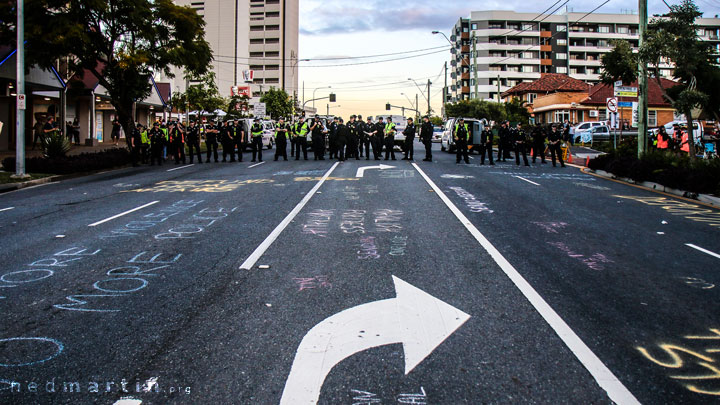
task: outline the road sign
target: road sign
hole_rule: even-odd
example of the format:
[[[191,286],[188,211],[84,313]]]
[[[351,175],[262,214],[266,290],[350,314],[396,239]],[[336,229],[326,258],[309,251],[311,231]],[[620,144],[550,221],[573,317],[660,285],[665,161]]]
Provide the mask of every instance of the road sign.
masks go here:
[[[614,113],[618,111],[618,100],[615,98],[607,98],[606,102],[607,108],[609,111]]]
[[[363,177],[364,175],[365,170],[370,169],[377,169],[381,170],[393,168],[396,166],[385,165],[381,164],[377,166],[367,166],[358,168],[356,173],[356,177]]]
[[[637,97],[637,87],[619,86],[614,88],[614,96],[617,97]]]
[[[469,315],[398,278],[393,276],[396,293],[396,298],[375,301],[347,309],[329,317],[313,327],[303,338],[298,348],[280,401],[281,405],[317,403],[324,381],[334,366],[354,354],[376,347],[398,343],[403,343],[406,376],[444,341],[469,319]],[[348,333],[349,327],[356,328],[357,333]]]
[[[632,107],[632,102],[628,101],[620,101],[619,103],[618,101],[618,106],[621,107]]]
[[[17,109],[20,110],[25,110],[26,108],[26,95],[24,94],[18,94],[17,97]]]
[[[264,103],[255,103],[253,107],[253,113],[254,117],[256,117],[260,118],[265,117],[266,113],[266,104]]]
[[[636,102],[632,102],[632,117],[631,124],[632,128],[637,127],[638,121],[638,103]]]

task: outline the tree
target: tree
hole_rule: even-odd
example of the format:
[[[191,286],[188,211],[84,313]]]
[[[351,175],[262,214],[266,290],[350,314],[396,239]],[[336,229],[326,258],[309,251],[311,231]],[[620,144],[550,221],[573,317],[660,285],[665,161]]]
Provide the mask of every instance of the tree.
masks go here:
[[[246,95],[233,95],[229,100],[228,105],[226,111],[229,117],[234,119],[237,118],[242,118],[249,117],[249,102],[250,98]]]
[[[474,100],[461,100],[455,103],[449,103],[445,105],[446,114],[450,117],[460,117],[482,119],[498,122],[505,120],[516,121],[526,123],[529,121],[529,114],[525,106],[525,102],[514,99],[510,102],[500,103],[489,101],[473,99]]]
[[[185,93],[181,94],[180,98],[184,98],[189,106],[189,109],[197,111],[201,114],[204,112],[213,112],[227,105],[226,101],[221,96],[215,81],[215,76],[214,72],[209,72],[204,75],[189,77],[189,79],[196,84],[189,85]]]
[[[286,91],[282,89],[271,88],[271,89],[263,94],[260,101],[266,104],[266,112],[273,119],[278,119],[281,117],[290,117],[292,114],[294,105],[293,101]]]
[[[26,58],[27,67],[35,65],[48,70],[59,58],[69,56],[71,69],[79,71],[83,68],[96,77],[99,82],[108,92],[126,134],[130,134],[133,126],[132,107],[134,102],[146,98],[151,92],[150,77],[157,71],[163,71],[167,77],[173,77],[172,66],[181,68],[193,75],[204,74],[213,58],[209,45],[204,39],[204,20],[192,8],[177,6],[170,0],[25,0],[26,39],[29,43]],[[0,41],[6,41],[14,27],[3,26]],[[5,8],[1,9],[3,21],[9,21]]]
[[[637,80],[638,74],[637,65],[638,67],[638,60],[637,55],[633,52],[632,47],[628,41],[622,40],[613,40],[612,43],[614,46],[613,50],[602,55],[601,59],[602,69],[600,77],[602,82],[608,85],[612,85],[617,81],[621,81],[625,84],[629,84]]]
[[[444,123],[442,118],[438,116],[431,116],[430,118],[429,116],[429,121],[435,126],[442,126]]]

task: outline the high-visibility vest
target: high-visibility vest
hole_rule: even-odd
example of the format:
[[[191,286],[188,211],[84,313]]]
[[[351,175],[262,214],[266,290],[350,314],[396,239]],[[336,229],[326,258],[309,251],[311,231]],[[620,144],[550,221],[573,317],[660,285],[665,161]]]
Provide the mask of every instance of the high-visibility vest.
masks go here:
[[[307,122],[303,122],[299,130],[299,136],[302,137],[306,137],[309,131],[309,128]]]
[[[658,133],[656,138],[657,146],[658,149],[667,149],[668,147],[668,141],[669,135],[666,134],[663,138],[662,134]]]
[[[689,137],[687,132],[683,132],[681,139],[682,147],[681,145],[681,150],[685,152],[689,153]]]
[[[170,140],[169,139],[169,136],[168,129],[166,128],[160,128],[163,133],[164,133],[166,141]]]
[[[141,134],[141,143],[144,144],[149,144],[150,140],[149,142],[148,132],[146,131],[142,131]]]
[[[469,131],[468,124],[464,123],[463,125],[465,129],[466,133],[465,138],[466,136],[465,140],[467,140],[467,138],[469,135]],[[455,125],[455,136],[457,136],[457,131],[459,127],[459,123]]]
[[[276,130],[285,129],[290,129],[288,125],[286,124],[278,124],[278,127],[277,125]],[[286,138],[287,138],[287,132],[282,132],[276,131],[275,137],[277,138],[282,135],[283,136]]]
[[[252,135],[254,137],[258,137],[263,135],[263,130],[262,126],[258,124],[259,125],[253,125],[251,129]]]
[[[391,123],[386,124],[385,129],[385,134],[390,134],[390,130],[395,131],[395,124],[391,122]]]

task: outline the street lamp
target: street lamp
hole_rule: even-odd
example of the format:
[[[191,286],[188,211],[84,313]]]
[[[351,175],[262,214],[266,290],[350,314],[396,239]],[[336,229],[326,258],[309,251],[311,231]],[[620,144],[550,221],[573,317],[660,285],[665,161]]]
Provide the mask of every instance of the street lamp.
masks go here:
[[[320,89],[327,89],[331,88],[331,86],[327,86],[325,87],[315,88],[313,91],[313,109],[315,109],[315,104],[314,100],[315,98],[315,91],[319,90]]]

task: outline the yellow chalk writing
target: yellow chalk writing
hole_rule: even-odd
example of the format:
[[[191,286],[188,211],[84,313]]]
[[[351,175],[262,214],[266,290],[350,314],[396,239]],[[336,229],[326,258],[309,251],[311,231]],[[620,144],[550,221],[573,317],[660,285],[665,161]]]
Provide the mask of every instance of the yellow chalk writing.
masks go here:
[[[677,345],[669,344],[661,344],[658,346],[669,355],[672,362],[670,362],[659,360],[651,355],[647,349],[639,346],[635,348],[642,353],[647,359],[661,366],[669,368],[681,368],[684,364],[682,359],[677,352],[683,352],[701,359],[707,362],[715,362],[712,358],[708,357],[689,349]]]

